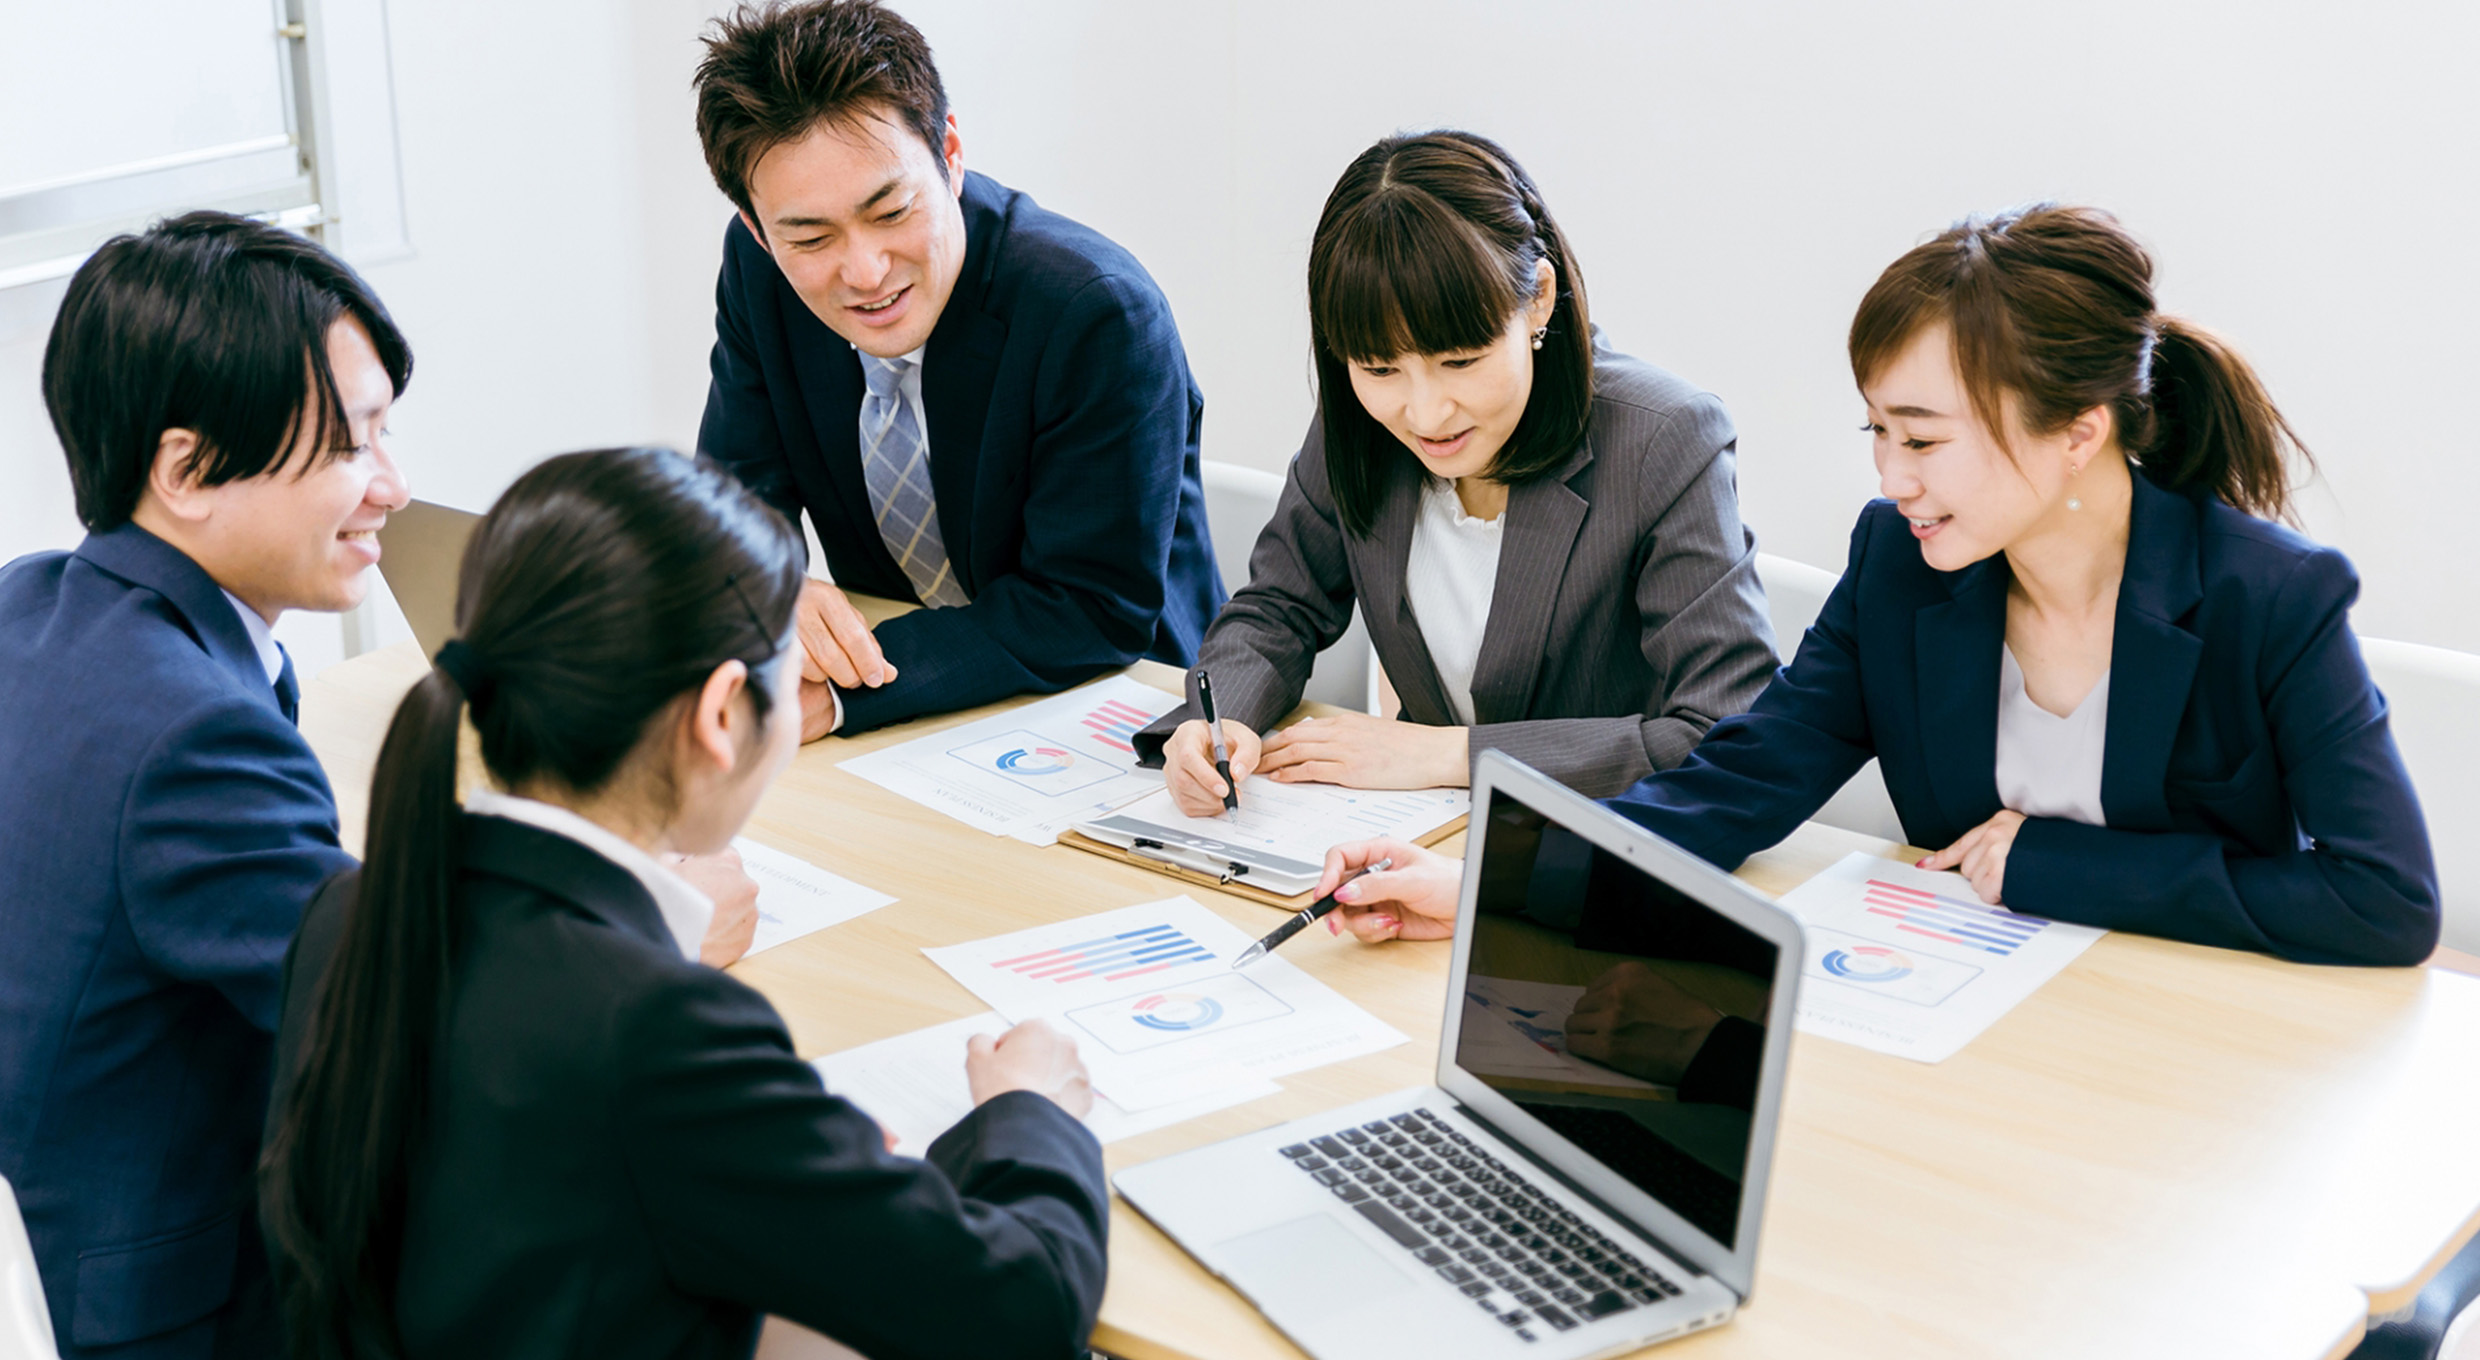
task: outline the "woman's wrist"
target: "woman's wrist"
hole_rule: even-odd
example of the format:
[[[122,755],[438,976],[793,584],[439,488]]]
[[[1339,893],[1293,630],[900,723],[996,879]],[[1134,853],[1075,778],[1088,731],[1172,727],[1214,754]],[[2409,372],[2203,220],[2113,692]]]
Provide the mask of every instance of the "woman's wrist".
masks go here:
[[[1470,752],[1470,728],[1464,727],[1439,728],[1439,752],[1434,772],[1437,785],[1443,787],[1467,787],[1470,782],[1471,757]]]

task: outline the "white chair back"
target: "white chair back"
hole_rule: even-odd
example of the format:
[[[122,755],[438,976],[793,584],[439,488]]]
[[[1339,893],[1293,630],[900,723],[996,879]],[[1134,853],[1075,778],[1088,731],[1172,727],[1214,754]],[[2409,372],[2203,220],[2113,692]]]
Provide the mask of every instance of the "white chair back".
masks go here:
[[[1772,554],[1758,553],[1756,565],[1767,598],[1778,654],[1787,665],[1839,579],[1833,572]],[[1887,794],[1877,761],[1872,758],[1812,818],[1818,822],[1902,843],[1906,835]]]
[[[2436,862],[2444,911],[2444,944],[2455,949],[2480,954],[2480,843],[2469,833],[2480,824],[2480,656],[2412,643],[2363,638],[2360,645],[2369,670],[2389,704],[2391,728],[2422,805]]]
[[[1204,498],[1218,567],[1226,592],[1235,592],[1249,581],[1248,561],[1260,534],[1271,519],[1283,487],[1283,478],[1275,473],[1207,459],[1201,463]],[[1363,712],[1375,712],[1379,666],[1357,606],[1350,626],[1343,636],[1316,658],[1303,698]]]
[[[53,1331],[34,1254],[9,1183],[0,1177],[0,1355],[15,1360],[58,1360]]]

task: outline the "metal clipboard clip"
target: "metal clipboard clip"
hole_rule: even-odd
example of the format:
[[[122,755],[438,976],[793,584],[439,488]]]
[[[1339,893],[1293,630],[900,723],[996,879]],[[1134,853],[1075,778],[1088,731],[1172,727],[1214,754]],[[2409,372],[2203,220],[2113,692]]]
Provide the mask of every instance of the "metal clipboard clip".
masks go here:
[[[1166,845],[1160,841],[1136,836],[1129,847],[1132,855],[1215,877],[1219,885],[1226,885],[1248,873],[1250,867],[1237,862],[1197,856]]]

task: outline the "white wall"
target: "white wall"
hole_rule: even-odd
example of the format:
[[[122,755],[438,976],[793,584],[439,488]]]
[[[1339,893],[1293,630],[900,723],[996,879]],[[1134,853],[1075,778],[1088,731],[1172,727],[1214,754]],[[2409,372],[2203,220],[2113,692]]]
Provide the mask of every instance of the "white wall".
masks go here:
[[[1496,136],[1531,168],[1579,251],[1596,314],[1621,345],[1720,392],[1740,422],[1743,507],[1770,550],[1838,568],[1853,513],[1875,486],[1841,344],[1852,306],[1884,263],[1958,214],[2050,195],[2110,206],[2158,251],[2165,302],[2230,334],[2250,353],[2325,467],[2306,499],[2311,531],[2351,552],[2368,585],[2356,622],[2366,632],[2480,651],[2480,593],[2460,588],[2467,508],[2480,502],[2480,463],[2459,400],[2480,368],[2480,264],[2464,238],[2480,213],[2480,87],[2461,66],[2480,46],[2480,7],[2173,3],[2030,6],[1938,0],[1864,7],[1816,0],[1768,6],[1411,0],[1143,3],[1138,0],[897,0],[933,41],[964,126],[968,160],[1134,249],[1170,295],[1207,397],[1207,456],[1277,468],[1295,447],[1309,404],[1301,275],[1317,208],[1342,165],[1377,135],[1453,123]],[[697,157],[687,85],[708,0],[536,0],[520,6],[425,0],[389,6],[412,257],[368,270],[415,344],[418,373],[393,425],[420,495],[479,507],[531,460],[562,450],[625,441],[692,442],[701,403],[723,206]],[[37,337],[0,342],[0,556],[76,541],[65,479],[40,411]]]

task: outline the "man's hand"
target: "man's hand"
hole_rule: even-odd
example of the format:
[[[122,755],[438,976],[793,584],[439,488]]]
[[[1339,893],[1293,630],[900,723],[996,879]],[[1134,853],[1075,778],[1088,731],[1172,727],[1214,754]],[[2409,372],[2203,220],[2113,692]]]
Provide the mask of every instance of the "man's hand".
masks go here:
[[[1331,934],[1347,928],[1365,944],[1392,939],[1437,940],[1452,936],[1464,862],[1393,837],[1341,844],[1328,850],[1316,896],[1335,892],[1339,907],[1325,918]],[[1390,869],[1366,874],[1337,888],[1346,873],[1383,859],[1392,860]]]
[[[1166,787],[1183,813],[1193,817],[1208,817],[1224,813],[1223,782],[1214,769],[1211,735],[1204,720],[1194,719],[1181,723],[1166,742],[1163,750]],[[1257,768],[1261,746],[1259,735],[1243,724],[1227,718],[1220,720],[1232,782],[1235,788]]]
[[[667,856],[667,866],[714,902],[714,911],[699,951],[700,961],[717,968],[728,966],[746,954],[759,919],[757,908],[758,884],[746,873],[741,856],[729,847],[715,854],[693,857]]]
[[[2026,817],[2012,810],[2001,810],[1986,822],[1968,832],[1950,846],[1918,861],[1917,867],[1934,870],[1959,868],[1984,903],[2001,905],[2006,863],[2013,840]]]
[[[1280,782],[1322,782],[1363,789],[1402,789],[1468,786],[1470,767],[1468,728],[1436,727],[1348,712],[1329,716],[1304,719],[1267,737],[1255,769]]]
[[[1667,978],[1638,962],[1628,961],[1606,971],[1589,986],[1566,1021],[1567,1050],[1571,1054],[1659,1084],[1675,1086],[1723,1015],[1718,1009],[1684,992]]]
[[[976,1107],[1007,1091],[1024,1090],[1047,1098],[1081,1120],[1094,1103],[1089,1078],[1073,1041],[1040,1019],[1031,1019],[996,1037],[976,1035],[968,1040],[966,1070],[971,1097]]]
[[[796,610],[796,633],[804,653],[801,682],[802,741],[813,741],[833,730],[839,717],[829,685],[852,689],[880,686],[896,678],[897,668],[886,660],[866,622],[841,591],[829,583],[812,578],[805,581]]]

